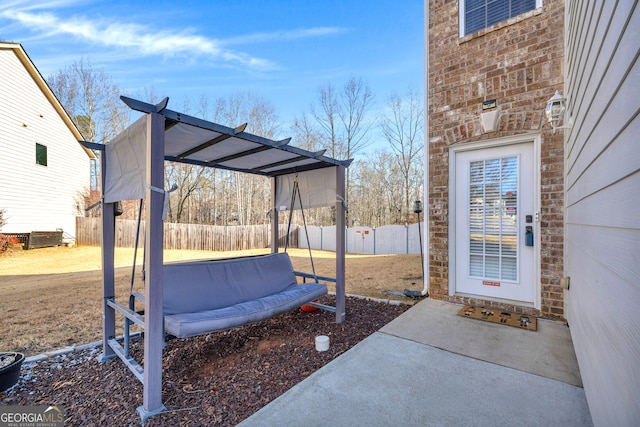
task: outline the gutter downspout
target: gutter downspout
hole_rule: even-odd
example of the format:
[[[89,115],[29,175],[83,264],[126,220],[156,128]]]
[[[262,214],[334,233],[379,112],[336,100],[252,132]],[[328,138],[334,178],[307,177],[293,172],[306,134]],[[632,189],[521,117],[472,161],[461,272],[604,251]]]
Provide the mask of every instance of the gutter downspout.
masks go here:
[[[426,260],[423,264],[423,271],[424,287],[422,292],[422,296],[428,296],[430,280],[429,267],[430,225],[429,170],[429,95],[429,8],[430,0],[424,0],[424,97],[424,144],[423,148],[424,164],[424,183],[423,188],[424,196],[424,233],[423,246],[424,256]]]

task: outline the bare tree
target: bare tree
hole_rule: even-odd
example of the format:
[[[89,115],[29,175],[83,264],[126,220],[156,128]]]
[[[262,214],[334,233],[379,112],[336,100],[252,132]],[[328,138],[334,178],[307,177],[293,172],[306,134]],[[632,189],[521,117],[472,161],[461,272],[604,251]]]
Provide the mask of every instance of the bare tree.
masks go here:
[[[344,132],[344,139],[346,147],[346,158],[352,158],[362,149],[368,145],[367,135],[372,123],[365,120],[365,115],[368,110],[373,99],[370,89],[359,79],[352,77],[344,85],[341,99],[342,103],[339,113],[340,118]],[[351,178],[349,169],[346,170],[345,189],[348,201],[350,197]]]
[[[336,158],[350,158],[368,145],[367,135],[372,123],[366,121],[366,114],[370,108],[373,101],[373,96],[369,88],[362,80],[351,77],[344,85],[341,92],[337,93],[332,84],[328,83],[318,90],[318,96],[319,110],[311,105],[311,113],[319,126],[323,141],[324,148],[328,151],[330,156]]]
[[[118,86],[113,83],[111,77],[104,72],[94,70],[89,60],[82,59],[50,76],[47,80],[48,84],[87,141],[105,143],[126,128],[129,123],[129,109],[119,99],[121,92]],[[92,188],[100,188],[99,175],[99,161],[93,161],[91,172],[91,180]],[[98,159],[100,153],[96,153]]]
[[[422,167],[416,164],[421,161],[421,154],[424,145],[423,138],[423,110],[421,98],[410,88],[402,97],[395,93],[388,96],[387,107],[380,120],[380,128],[393,153],[403,179],[403,192],[404,198],[402,206],[404,217],[407,221],[411,211],[411,192],[413,177],[416,171],[421,171]]]
[[[362,80],[352,77],[344,84],[341,92],[337,94],[331,83],[319,89],[318,94],[319,111],[311,106],[311,113],[320,127],[320,133],[323,138],[323,145],[331,157],[343,159],[353,157],[368,144],[367,134],[372,124],[366,120],[366,115],[373,101],[373,96],[369,88]],[[351,180],[349,168],[347,169],[345,181],[347,203],[351,196],[350,192]],[[347,212],[347,224],[349,222],[349,212]]]
[[[192,195],[196,193],[202,184],[202,179],[205,168],[193,165],[169,162],[165,167],[165,185],[168,189],[173,184],[177,185],[175,192],[170,194],[175,203],[169,203],[168,211],[167,213],[169,221],[174,222],[191,222],[191,212],[189,204]]]
[[[378,150],[368,157],[367,161],[357,161],[352,164],[354,180],[352,188],[352,202],[350,206],[351,225],[359,225],[375,227],[392,223],[403,223],[401,208],[403,199],[402,180],[398,165],[392,153],[384,150]]]
[[[311,107],[311,113],[320,127],[322,139],[323,148],[327,150],[329,155],[334,158],[344,157],[345,152],[344,145],[339,134],[339,104],[335,90],[331,83],[327,83],[326,87],[321,87],[318,92],[318,102],[320,106],[320,111],[317,111],[313,105]]]
[[[341,107],[339,110],[339,115],[344,133],[344,138],[347,158],[351,158],[369,144],[368,134],[373,122],[366,122],[366,114],[370,108],[373,101],[373,96],[368,86],[364,84],[362,80],[352,77],[344,84],[341,100]]]
[[[293,134],[293,139],[298,147],[314,152],[322,149],[322,136],[319,130],[314,127],[307,113],[303,112],[299,117],[295,117],[293,125],[290,127]]]

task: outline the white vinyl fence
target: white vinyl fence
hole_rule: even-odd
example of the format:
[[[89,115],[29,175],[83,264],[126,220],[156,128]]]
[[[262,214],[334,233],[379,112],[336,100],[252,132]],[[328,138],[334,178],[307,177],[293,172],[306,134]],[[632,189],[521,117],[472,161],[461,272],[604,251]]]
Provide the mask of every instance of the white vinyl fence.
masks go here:
[[[420,254],[420,234],[424,245],[424,223],[408,225],[388,225],[377,228],[361,227],[346,228],[346,249],[347,253],[368,254]],[[311,249],[316,249],[332,251],[336,251],[336,226],[317,227],[308,225],[307,230],[309,238],[309,244],[306,237],[304,227],[300,226],[298,230],[298,248],[308,248],[310,243]]]

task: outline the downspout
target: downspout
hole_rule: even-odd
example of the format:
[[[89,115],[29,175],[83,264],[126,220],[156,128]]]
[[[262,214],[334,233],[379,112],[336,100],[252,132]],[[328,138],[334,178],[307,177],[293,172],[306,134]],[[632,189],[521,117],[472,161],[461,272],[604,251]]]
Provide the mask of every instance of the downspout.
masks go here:
[[[424,97],[424,144],[423,148],[424,166],[424,177],[423,194],[424,206],[424,228],[423,251],[426,262],[423,262],[423,271],[424,287],[422,292],[422,296],[429,296],[430,268],[429,269],[430,223],[429,174],[429,76],[429,0],[424,0]]]

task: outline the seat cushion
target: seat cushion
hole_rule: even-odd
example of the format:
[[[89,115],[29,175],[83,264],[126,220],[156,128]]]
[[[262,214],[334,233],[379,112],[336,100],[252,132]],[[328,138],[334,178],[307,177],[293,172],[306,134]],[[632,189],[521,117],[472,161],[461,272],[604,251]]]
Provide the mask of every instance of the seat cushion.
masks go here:
[[[289,311],[324,295],[328,292],[326,285],[317,283],[308,283],[299,285],[292,285],[285,289],[274,294],[217,309],[186,313],[180,313],[165,315],[165,332],[176,337],[183,338],[228,329],[249,323],[270,318],[278,314]]]
[[[289,256],[285,252],[261,256],[174,264],[164,265],[163,306],[163,312],[167,315],[186,313],[194,313],[226,307],[260,298],[280,292],[297,283]]]

